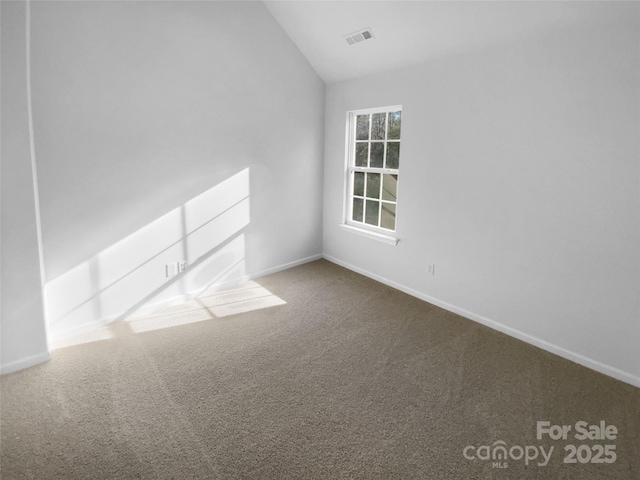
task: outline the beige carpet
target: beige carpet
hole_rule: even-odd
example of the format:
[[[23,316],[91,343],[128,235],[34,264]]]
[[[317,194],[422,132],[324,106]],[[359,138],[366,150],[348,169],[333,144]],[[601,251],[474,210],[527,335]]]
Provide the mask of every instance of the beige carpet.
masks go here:
[[[112,338],[56,350],[51,362],[1,378],[1,475],[3,479],[422,479],[639,479],[640,468],[640,390],[567,361],[425,303],[325,261],[319,261],[256,280],[259,291],[253,304],[257,309],[216,318],[210,298],[133,321],[113,324],[106,333]],[[573,438],[575,423],[583,420],[594,425],[602,420],[618,429],[617,439],[579,441]],[[568,440],[536,439],[536,421],[572,425]],[[501,462],[482,459],[501,440],[513,457]],[[584,463],[563,464],[568,444],[587,445],[578,452]],[[214,306],[252,301],[237,292]],[[589,463],[601,459],[598,445],[607,445],[608,459],[613,463]],[[554,449],[545,466],[539,449]],[[275,296],[262,307],[259,298]]]

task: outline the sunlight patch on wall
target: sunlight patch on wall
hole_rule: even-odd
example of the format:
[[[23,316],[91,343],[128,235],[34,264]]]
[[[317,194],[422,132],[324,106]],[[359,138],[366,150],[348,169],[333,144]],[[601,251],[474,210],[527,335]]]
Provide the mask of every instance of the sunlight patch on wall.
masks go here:
[[[250,222],[250,184],[249,169],[244,169],[217,185],[193,198],[62,275],[46,283],[46,303],[49,333],[53,343],[75,334],[89,326],[125,318],[151,304],[165,302],[173,298],[197,295],[216,283],[234,280],[241,281],[245,274],[245,240],[242,231]],[[172,277],[166,276],[166,265],[184,262],[186,270]]]

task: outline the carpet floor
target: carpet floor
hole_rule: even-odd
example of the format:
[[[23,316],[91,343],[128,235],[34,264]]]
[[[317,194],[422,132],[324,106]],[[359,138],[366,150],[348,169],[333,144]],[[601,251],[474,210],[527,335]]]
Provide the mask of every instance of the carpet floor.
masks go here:
[[[322,260],[258,279],[254,284],[111,325],[93,342],[57,349],[49,363],[1,377],[0,474],[5,479],[552,479],[634,480],[640,477],[640,390],[460,317],[330,263]],[[567,439],[537,438],[537,422],[571,426]],[[605,438],[577,439],[584,421],[593,436],[602,436],[601,421],[610,426]]]

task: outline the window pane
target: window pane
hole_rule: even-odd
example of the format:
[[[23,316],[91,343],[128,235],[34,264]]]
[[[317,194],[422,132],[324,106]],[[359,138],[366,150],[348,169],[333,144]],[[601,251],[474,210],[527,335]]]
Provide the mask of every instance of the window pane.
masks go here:
[[[383,167],[384,142],[371,142],[371,152],[370,167],[381,168]]]
[[[368,148],[369,144],[368,143],[356,143],[355,164],[357,166],[366,167],[368,159]]]
[[[385,140],[385,129],[386,113],[377,113],[372,115],[371,140]]]
[[[380,174],[374,173],[367,173],[367,178],[366,197],[378,199],[380,198]]]
[[[389,116],[388,139],[400,139],[401,121],[401,111],[396,112],[390,112]]]
[[[395,204],[386,203],[382,202],[381,223],[381,227],[386,229],[395,230],[395,226],[396,206]]]
[[[378,222],[379,208],[380,203],[378,201],[366,200],[366,208],[365,223],[372,225],[378,226]]]
[[[364,200],[362,199],[354,198],[353,201],[353,205],[352,220],[362,222],[363,220],[363,212]]]
[[[397,181],[398,175],[384,174],[383,177],[383,182],[382,199],[396,202],[397,190]]]
[[[387,149],[386,168],[399,169],[399,156],[400,142],[388,142],[387,145]]]
[[[364,190],[365,174],[362,172],[354,172],[354,182],[353,195],[358,196],[364,196]]]
[[[358,115],[356,125],[356,140],[369,140],[369,115]]]

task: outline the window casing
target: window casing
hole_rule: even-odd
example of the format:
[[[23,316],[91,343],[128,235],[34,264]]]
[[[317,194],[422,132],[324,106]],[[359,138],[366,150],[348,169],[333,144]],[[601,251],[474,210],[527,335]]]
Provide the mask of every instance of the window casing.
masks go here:
[[[348,113],[346,201],[345,206],[345,224],[383,234],[396,232],[397,197],[399,172],[402,106],[387,107],[354,111]]]

